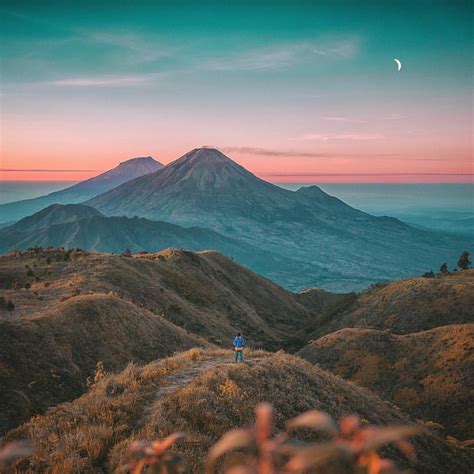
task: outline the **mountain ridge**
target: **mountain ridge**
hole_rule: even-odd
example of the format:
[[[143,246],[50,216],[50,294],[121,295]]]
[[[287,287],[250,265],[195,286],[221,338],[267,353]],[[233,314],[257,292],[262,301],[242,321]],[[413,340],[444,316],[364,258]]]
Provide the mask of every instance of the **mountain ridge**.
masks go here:
[[[94,208],[81,204],[70,204],[66,205],[54,204],[30,216],[25,218],[10,226],[0,229],[0,253],[6,253],[10,251],[22,251],[34,247],[62,247],[67,249],[78,248],[89,251],[121,254],[126,248],[132,252],[157,252],[170,247],[177,247],[195,251],[210,250],[217,250],[262,274],[291,269],[296,270],[298,264],[235,239],[206,228],[195,226],[186,228],[178,225],[162,221],[152,221],[144,218],[106,217]]]
[[[474,356],[472,349],[472,341],[474,337],[474,324],[453,324],[434,328],[429,330],[401,335],[375,329],[361,328],[345,328],[322,337],[312,342],[299,352],[299,356],[345,379],[371,390],[385,400],[389,400],[399,406],[408,414],[419,419],[430,420],[441,424],[445,432],[461,440],[470,439],[474,436],[470,406],[472,392],[468,388]]]

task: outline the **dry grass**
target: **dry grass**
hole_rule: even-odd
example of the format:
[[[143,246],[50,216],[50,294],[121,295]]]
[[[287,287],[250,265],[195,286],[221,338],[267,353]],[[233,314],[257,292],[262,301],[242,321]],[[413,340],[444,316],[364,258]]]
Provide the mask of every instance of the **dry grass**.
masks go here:
[[[299,353],[300,356],[329,370],[345,378],[372,390],[383,398],[394,402],[414,417],[441,423],[445,428],[447,433],[463,439],[474,438],[474,420],[472,414],[471,401],[474,395],[472,388],[472,369],[474,362],[474,324],[461,324],[446,326],[426,331],[401,336],[370,329],[344,329],[323,337],[311,343]]]
[[[31,467],[35,472],[43,472],[49,469],[64,473],[75,472],[73,466],[81,472],[126,471],[129,461],[128,447],[135,441],[150,442],[157,439],[163,439],[175,432],[186,432],[187,436],[179,449],[187,466],[186,472],[203,472],[206,452],[228,429],[251,425],[255,406],[266,400],[274,405],[274,429],[283,430],[290,419],[302,412],[311,409],[323,410],[338,419],[353,413],[360,417],[363,426],[369,423],[378,426],[406,424],[409,420],[395,408],[355,385],[349,384],[297,358],[283,354],[248,353],[249,364],[231,364],[231,352],[212,350],[192,350],[180,355],[140,367],[133,365],[121,373],[107,376],[91,387],[90,391],[72,403],[62,404],[8,434],[5,441],[20,439],[31,440],[37,450],[31,461],[23,461],[18,466],[20,473]],[[444,443],[433,435],[426,435],[414,441],[420,472],[445,473],[450,465],[458,473],[468,472],[468,455]],[[384,452],[403,466],[405,461],[398,451],[392,449]],[[310,441],[317,438],[308,433],[303,433],[303,439]]]
[[[15,309],[9,317],[5,312],[0,312],[0,318],[19,319],[42,316],[46,310],[61,300],[79,294],[110,293],[148,310],[191,332],[217,342],[226,343],[238,329],[249,335],[251,346],[269,349],[291,349],[288,341],[296,335],[295,326],[308,323],[313,320],[326,298],[324,294],[303,298],[278,286],[218,253],[209,251],[197,253],[173,249],[168,249],[156,254],[135,255],[131,258],[75,251],[63,251],[57,249],[34,251],[0,257],[0,288],[4,297],[15,302]],[[32,268],[41,281],[35,282],[33,277],[26,276],[25,265]],[[30,290],[23,289],[27,283],[32,285]],[[65,254],[70,255],[70,259],[64,260]]]
[[[31,460],[19,467],[24,470],[31,466],[37,471],[42,472],[52,465],[59,472],[88,472],[99,469],[106,464],[106,458],[109,451],[114,445],[131,434],[144,416],[148,405],[164,380],[191,367],[204,360],[221,355],[222,351],[217,350],[205,352],[198,349],[193,349],[182,354],[156,362],[151,363],[143,367],[131,364],[121,373],[100,377],[98,382],[90,387],[89,392],[71,403],[64,403],[48,410],[45,415],[33,417],[29,422],[8,433],[4,441],[15,440],[19,438],[32,440],[36,453]]]
[[[92,254],[79,250],[37,249],[0,257],[0,296],[5,304],[0,306],[0,383],[5,389],[0,392],[0,434],[48,407],[79,396],[84,391],[85,381],[100,360],[108,370],[122,369],[130,361],[146,362],[195,346],[210,344],[229,345],[238,330],[245,332],[248,346],[295,349],[304,343],[293,338],[297,324],[313,319],[318,306],[316,297],[300,303],[298,296],[281,288],[215,252],[196,253],[172,249],[155,254],[146,254],[127,258],[103,254]],[[14,309],[7,305],[9,300],[14,301]]]
[[[426,330],[451,324],[471,323],[474,319],[474,269],[443,275],[438,275],[434,278],[417,278],[398,281],[381,286],[376,286],[351,299],[349,295],[325,309],[323,313],[307,331],[312,331],[311,338],[315,340],[340,329],[354,327],[387,330],[397,334],[405,334]]]
[[[19,322],[0,321],[0,404],[2,408],[0,415],[0,430],[12,428],[30,417],[58,403],[76,398],[86,390],[86,378],[92,374],[99,360],[108,372],[122,369],[131,361],[145,363],[196,346],[206,346],[208,343],[146,310],[114,296],[104,295],[86,295],[72,298],[55,306],[41,317]]]

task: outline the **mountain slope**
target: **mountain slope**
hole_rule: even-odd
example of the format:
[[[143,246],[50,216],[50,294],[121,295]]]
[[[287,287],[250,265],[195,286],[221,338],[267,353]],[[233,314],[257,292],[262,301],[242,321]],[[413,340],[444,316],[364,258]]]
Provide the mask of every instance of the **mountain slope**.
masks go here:
[[[0,431],[53,404],[78,396],[84,389],[84,382],[98,361],[103,361],[107,369],[119,369],[131,360],[143,362],[193,346],[211,343],[229,346],[238,330],[243,331],[249,345],[277,349],[284,348],[295,349],[305,343],[292,338],[298,326],[313,319],[320,306],[316,300],[307,302],[215,252],[194,253],[170,249],[157,254],[142,255],[132,258],[75,251],[33,249],[23,254],[18,253],[0,257],[0,288],[4,301],[12,301],[16,307],[10,311],[0,304],[0,385],[6,388],[0,396],[4,414],[0,416]]]
[[[120,370],[131,361],[146,362],[197,346],[206,346],[206,342],[145,309],[112,295],[91,294],[75,296],[52,305],[39,316],[20,321],[0,321],[0,405],[2,409],[0,415],[0,434],[55,404],[78,397],[86,390],[86,377],[92,375],[97,362],[102,361],[106,370]]]
[[[202,148],[193,150],[157,172],[140,178],[91,200],[87,203],[108,215],[126,214],[131,215],[139,211],[138,215],[152,219],[161,219],[188,225],[202,222],[203,216],[206,223],[215,226],[226,226],[230,218],[244,218],[268,223],[279,219],[290,220],[302,210],[304,216],[307,212],[298,205],[308,197],[322,213],[329,207],[343,211],[347,215],[361,216],[365,214],[350,207],[335,198],[329,196],[319,189],[294,192],[286,190],[260,179],[215,149]]]
[[[470,401],[474,395],[471,384],[474,361],[474,324],[459,324],[446,326],[401,336],[373,329],[343,329],[312,342],[297,354],[302,357],[348,380],[368,388],[382,398],[394,402],[406,412],[415,417],[440,423],[445,427],[446,432],[461,439],[470,439],[474,437],[472,409]]]
[[[353,412],[374,425],[403,424],[410,422],[399,410],[363,389],[342,380],[297,358],[281,354],[249,353],[250,364],[236,366],[230,363],[231,353],[211,350],[199,351],[195,350],[141,367],[130,367],[120,374],[108,376],[92,387],[87,394],[71,403],[58,406],[8,434],[5,441],[30,438],[37,450],[31,461],[20,465],[32,467],[34,471],[52,469],[62,472],[122,472],[129,458],[128,448],[133,440],[162,438],[176,431],[186,432],[189,436],[177,449],[184,454],[187,466],[186,473],[204,472],[203,463],[207,449],[229,429],[250,425],[256,404],[264,400],[273,404],[276,429],[281,430],[289,419],[305,410],[317,408],[327,412],[335,419]],[[462,474],[471,472],[472,459],[467,452],[452,447],[435,435],[429,433],[412,439],[417,456],[416,471],[430,474],[452,472]],[[406,462],[397,451],[392,449],[387,454],[403,466]],[[299,390],[287,390],[290,385]],[[60,443],[48,441],[58,439]]]
[[[359,294],[342,296],[335,302],[327,307],[323,314],[314,324],[312,328],[305,328],[305,332],[315,339],[343,328],[370,328],[384,330],[397,334],[405,334],[427,330],[452,324],[461,324],[474,322],[474,268],[445,275],[438,275],[434,278],[415,278],[397,281],[384,285],[377,285]]]
[[[299,271],[290,270],[278,275],[270,273],[265,275],[293,289],[315,286],[342,291],[360,289],[374,282],[423,272],[431,267],[438,268],[443,261],[456,259],[460,252],[472,244],[472,239],[433,233],[413,228],[393,218],[372,216],[349,206],[315,186],[301,189],[295,192],[283,189],[260,179],[215,149],[202,148],[193,150],[156,172],[133,180],[86,202],[108,216],[115,215],[138,216],[156,220],[163,220],[186,226],[199,225],[236,238],[254,246],[293,260],[299,265]]]
[[[75,222],[81,219],[86,219],[91,217],[102,216],[100,212],[91,207],[78,204],[69,204],[65,205],[53,204],[30,216],[24,218],[13,225],[1,230],[2,231],[7,229],[13,233],[24,234],[33,236],[47,228],[55,225]],[[1,238],[3,241],[2,247],[7,242],[5,233]]]
[[[197,251],[211,249],[219,251],[241,263],[250,266],[260,273],[278,272],[292,267],[295,272],[298,268],[293,261],[279,257],[232,238],[224,236],[214,231],[199,227],[186,228],[170,223],[139,218],[115,217],[106,217],[92,207],[78,204],[62,205],[55,204],[12,225],[0,230],[0,253],[16,250],[20,251],[34,247],[51,247],[80,248],[90,251],[121,253],[127,248],[134,252],[144,251],[155,252],[170,247],[177,247]]]
[[[105,192],[128,181],[160,169],[163,165],[150,157],[140,157],[131,159],[121,163],[116,167],[97,176],[81,182],[68,188],[43,196],[37,198],[24,200],[0,205],[0,222],[14,222],[38,211],[52,204],[72,204],[87,200],[95,196]]]
[[[115,293],[162,316],[177,325],[209,339],[229,343],[239,329],[245,332],[251,345],[278,349],[288,346],[288,340],[302,323],[309,324],[319,310],[316,301],[300,300],[299,296],[282,288],[217,252],[208,251],[196,253],[171,248],[155,254],[135,254],[132,258],[101,254],[92,254],[82,251],[74,251],[34,249],[23,254],[12,254],[0,257],[0,282],[4,297],[13,301],[17,307],[10,313],[2,313],[10,319],[39,316],[63,298],[76,294]],[[27,291],[23,288],[32,285]]]

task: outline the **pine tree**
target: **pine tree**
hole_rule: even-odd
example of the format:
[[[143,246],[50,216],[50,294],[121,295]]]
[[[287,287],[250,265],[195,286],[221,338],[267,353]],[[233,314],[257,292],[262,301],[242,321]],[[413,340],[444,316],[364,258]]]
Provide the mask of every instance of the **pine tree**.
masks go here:
[[[443,263],[440,268],[440,273],[445,274],[449,273],[448,272],[448,270],[447,263]]]

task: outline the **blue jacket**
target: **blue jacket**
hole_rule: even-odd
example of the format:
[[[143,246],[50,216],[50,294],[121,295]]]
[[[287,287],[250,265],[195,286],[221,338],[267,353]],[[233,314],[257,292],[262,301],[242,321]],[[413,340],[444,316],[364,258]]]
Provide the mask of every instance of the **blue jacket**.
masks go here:
[[[233,344],[236,348],[240,348],[244,346],[245,345],[245,341],[243,337],[239,336],[238,336],[234,339]]]

